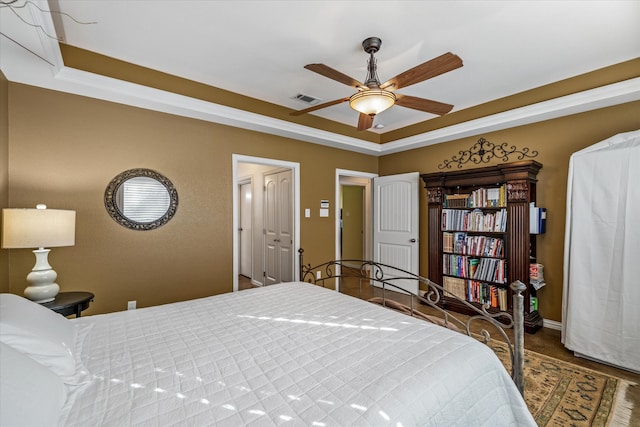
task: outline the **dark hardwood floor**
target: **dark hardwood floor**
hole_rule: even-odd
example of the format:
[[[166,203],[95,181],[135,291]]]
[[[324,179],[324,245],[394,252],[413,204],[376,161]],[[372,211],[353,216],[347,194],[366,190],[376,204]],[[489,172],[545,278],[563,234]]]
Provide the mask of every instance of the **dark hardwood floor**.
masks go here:
[[[239,275],[238,285],[238,289],[241,290],[249,289],[255,287],[251,282],[251,279],[245,276],[241,275]]]

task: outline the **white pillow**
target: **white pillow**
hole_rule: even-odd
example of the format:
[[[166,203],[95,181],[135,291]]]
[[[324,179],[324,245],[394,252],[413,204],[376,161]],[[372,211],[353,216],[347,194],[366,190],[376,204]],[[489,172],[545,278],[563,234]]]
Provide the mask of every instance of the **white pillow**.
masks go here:
[[[19,352],[6,344],[0,343],[0,413],[0,426],[53,426],[58,425],[60,411],[66,400],[66,387],[61,379],[50,370],[24,354]]]
[[[0,341],[47,367],[61,377],[73,377],[76,372],[75,354],[76,329],[74,324],[64,317],[41,305],[20,296],[6,293],[8,294],[0,294]]]

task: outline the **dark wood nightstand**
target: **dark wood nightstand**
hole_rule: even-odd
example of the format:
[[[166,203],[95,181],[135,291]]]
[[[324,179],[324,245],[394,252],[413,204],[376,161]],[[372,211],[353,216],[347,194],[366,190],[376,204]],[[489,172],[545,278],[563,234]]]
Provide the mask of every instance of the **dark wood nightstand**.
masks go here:
[[[53,301],[40,304],[64,316],[67,316],[75,314],[77,318],[81,316],[81,312],[88,308],[90,303],[94,299],[94,294],[89,292],[59,292]]]

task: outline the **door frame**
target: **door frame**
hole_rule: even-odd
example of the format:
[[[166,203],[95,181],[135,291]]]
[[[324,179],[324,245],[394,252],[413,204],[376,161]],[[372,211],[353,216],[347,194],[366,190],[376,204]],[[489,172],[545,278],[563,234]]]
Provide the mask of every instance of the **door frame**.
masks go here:
[[[364,258],[367,259],[371,258],[373,244],[372,237],[373,195],[372,180],[378,176],[378,174],[342,169],[336,169],[335,192],[335,259],[339,259],[341,255],[340,246],[340,211],[341,185],[353,185],[365,187],[364,192],[365,201],[363,209],[364,213],[364,222],[363,227],[365,231],[364,236]],[[362,183],[362,179],[367,180],[366,184]]]
[[[239,242],[237,230],[239,226],[239,211],[238,207],[239,195],[239,190],[238,163],[251,163],[292,169],[293,189],[293,210],[294,250],[300,247],[300,163],[294,162],[236,154],[232,154],[232,210],[233,264],[232,270],[233,272],[233,292],[238,291],[239,260],[238,257]],[[294,277],[299,277],[299,267],[298,257],[293,256]]]

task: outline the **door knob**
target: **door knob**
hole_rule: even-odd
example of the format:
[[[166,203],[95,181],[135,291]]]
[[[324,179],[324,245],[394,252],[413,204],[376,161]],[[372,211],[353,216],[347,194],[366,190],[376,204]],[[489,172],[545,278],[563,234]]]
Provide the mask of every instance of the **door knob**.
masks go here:
[[[411,239],[410,240],[411,243],[415,243],[416,241],[417,240],[413,238]]]

